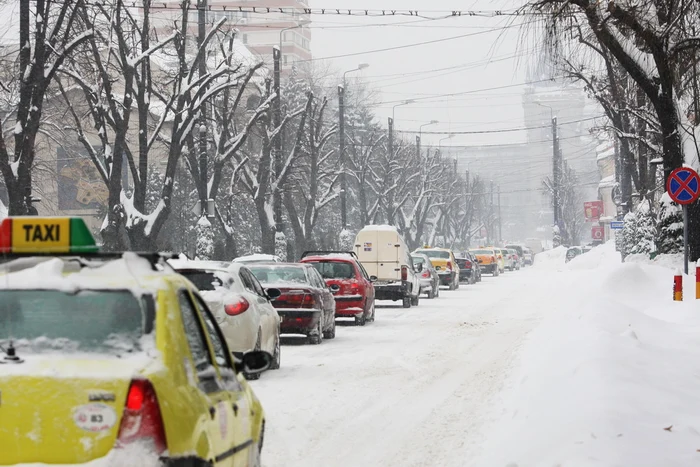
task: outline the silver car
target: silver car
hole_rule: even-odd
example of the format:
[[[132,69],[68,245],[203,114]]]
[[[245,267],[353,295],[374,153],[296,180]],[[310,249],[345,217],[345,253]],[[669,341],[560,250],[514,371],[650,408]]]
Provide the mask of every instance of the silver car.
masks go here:
[[[437,271],[428,257],[423,254],[415,253],[411,255],[413,260],[414,266],[421,269],[418,273],[420,281],[420,293],[426,293],[428,298],[437,298],[439,294],[440,279]]]

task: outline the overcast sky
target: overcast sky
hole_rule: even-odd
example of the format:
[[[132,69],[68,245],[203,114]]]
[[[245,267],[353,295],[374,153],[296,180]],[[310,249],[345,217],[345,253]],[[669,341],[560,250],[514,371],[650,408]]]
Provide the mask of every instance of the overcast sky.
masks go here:
[[[538,52],[532,40],[523,40],[523,31],[520,25],[527,18],[466,16],[435,20],[408,17],[382,18],[353,17],[332,15],[312,15],[312,50],[315,60],[327,57],[340,72],[356,68],[360,62],[370,64],[368,69],[348,74],[348,78],[357,77],[380,91],[376,112],[385,126],[395,104],[406,99],[421,99],[417,103],[395,108],[396,127],[400,130],[417,130],[422,123],[438,120],[439,124],[424,127],[424,131],[469,131],[520,127],[524,125],[521,104],[522,86],[512,86],[525,82],[528,68]],[[519,4],[505,0],[498,2],[468,2],[457,0],[375,0],[361,4],[356,0],[311,0],[311,8],[338,8],[359,7],[408,10],[416,9],[424,16],[439,17],[440,11],[497,10],[516,8]],[[524,141],[524,133],[500,133],[493,135],[462,135],[442,141],[442,145],[487,144]],[[341,57],[337,56],[455,37],[466,36],[440,42],[388,51]],[[437,97],[446,93],[462,93],[504,86],[510,87],[449,97]],[[423,134],[425,144],[436,144],[442,136]]]

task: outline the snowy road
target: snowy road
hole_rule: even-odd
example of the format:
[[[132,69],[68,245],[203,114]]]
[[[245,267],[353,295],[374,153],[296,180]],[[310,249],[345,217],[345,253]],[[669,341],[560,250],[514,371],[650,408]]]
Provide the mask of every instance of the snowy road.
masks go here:
[[[490,401],[501,389],[524,337],[540,320],[539,305],[548,292],[550,273],[529,268],[495,277],[485,276],[483,282],[453,291],[442,290],[440,298],[433,300],[421,299],[420,306],[406,310],[388,301],[377,309],[377,321],[364,327],[344,326],[339,328],[336,339],[318,346],[298,345],[292,340],[282,348],[282,370],[267,372],[253,385],[266,410],[267,424],[263,466],[379,466],[470,465],[480,449],[484,431],[494,417]]]

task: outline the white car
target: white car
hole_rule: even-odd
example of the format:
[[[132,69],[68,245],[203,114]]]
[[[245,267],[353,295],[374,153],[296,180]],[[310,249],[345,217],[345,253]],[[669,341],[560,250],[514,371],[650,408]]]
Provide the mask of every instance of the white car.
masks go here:
[[[281,360],[280,341],[280,317],[270,301],[280,295],[277,289],[264,289],[246,266],[240,263],[171,260],[170,265],[179,273],[187,278],[200,290],[202,298],[206,301],[219,325],[232,352],[238,356],[250,350],[263,350],[268,352],[274,357],[270,369],[279,369]],[[259,375],[249,375],[249,380],[254,378]]]

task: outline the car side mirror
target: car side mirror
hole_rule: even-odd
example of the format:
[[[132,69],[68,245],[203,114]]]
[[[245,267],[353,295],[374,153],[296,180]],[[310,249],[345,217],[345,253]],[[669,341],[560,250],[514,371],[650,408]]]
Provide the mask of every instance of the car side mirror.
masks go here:
[[[374,275],[371,275],[369,279],[370,279],[370,282],[376,282],[378,279],[378,277]]]
[[[268,288],[267,290],[266,288],[266,293],[267,297],[271,300],[275,300],[280,297],[282,293],[279,289],[275,288]]]
[[[422,272],[423,270],[423,265],[424,264],[420,263],[416,265],[415,264],[414,270],[417,272]]]
[[[269,368],[273,360],[271,355],[265,351],[251,351],[244,353],[237,368],[245,374],[250,375],[261,373]]]
[[[333,284],[329,286],[329,290],[334,293],[340,291],[340,286],[336,284]]]

